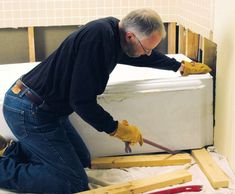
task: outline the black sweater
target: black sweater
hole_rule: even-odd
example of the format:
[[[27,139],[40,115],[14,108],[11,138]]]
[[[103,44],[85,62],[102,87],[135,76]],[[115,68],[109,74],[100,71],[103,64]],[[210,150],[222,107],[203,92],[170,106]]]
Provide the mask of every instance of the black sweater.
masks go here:
[[[79,115],[87,122],[99,131],[105,131],[107,134],[113,132],[117,126],[117,121],[97,103],[97,96],[103,93],[107,84],[110,74],[115,67],[117,63],[127,64],[135,66],[139,66],[156,68],[177,71],[181,64],[174,59],[171,59],[160,53],[154,50],[150,56],[145,55],[137,58],[131,58],[124,54],[121,48],[120,43],[119,30],[118,26],[119,20],[113,17],[109,17],[90,22],[77,30],[66,38],[59,47],[47,58],[29,72],[22,77],[23,82],[39,94],[45,100],[46,104],[45,109],[65,115],[68,115],[74,111]]]

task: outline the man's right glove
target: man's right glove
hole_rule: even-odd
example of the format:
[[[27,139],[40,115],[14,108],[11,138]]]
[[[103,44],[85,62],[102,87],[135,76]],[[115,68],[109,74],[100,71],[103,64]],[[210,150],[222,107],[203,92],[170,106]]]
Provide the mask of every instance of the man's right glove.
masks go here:
[[[201,63],[193,62],[182,61],[183,71],[181,71],[181,73],[184,77],[185,76],[192,74],[202,74],[211,72],[213,70],[210,67],[205,64]]]
[[[142,135],[140,131],[137,127],[133,125],[129,125],[127,121],[125,120],[121,121],[123,122],[118,122],[118,126],[115,132],[111,134],[111,135],[120,139],[124,142],[127,142],[133,145],[134,144],[139,143],[141,145],[143,144],[143,140]]]

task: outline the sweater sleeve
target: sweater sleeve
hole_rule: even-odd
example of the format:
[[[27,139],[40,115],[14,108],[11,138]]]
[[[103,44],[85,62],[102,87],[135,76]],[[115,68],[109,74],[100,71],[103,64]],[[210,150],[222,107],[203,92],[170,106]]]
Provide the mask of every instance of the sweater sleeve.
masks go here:
[[[109,49],[105,48],[103,41],[96,39],[91,38],[90,40],[80,43],[78,49],[74,67],[71,81],[70,96],[70,102],[71,106],[76,113],[84,120],[92,126],[99,131],[104,131],[107,133],[111,133],[116,129],[117,125],[117,121],[114,121],[113,117],[106,111],[97,103],[97,95],[103,93],[108,80],[108,76],[106,66],[110,61],[110,57]]]
[[[126,54],[122,54],[119,58],[119,63],[135,66],[144,67],[148,67],[166,70],[172,70],[176,72],[180,68],[181,64],[181,63],[177,61],[173,58],[168,57],[165,55],[159,52],[155,49],[154,48],[150,56],[145,55],[135,58],[128,57]]]

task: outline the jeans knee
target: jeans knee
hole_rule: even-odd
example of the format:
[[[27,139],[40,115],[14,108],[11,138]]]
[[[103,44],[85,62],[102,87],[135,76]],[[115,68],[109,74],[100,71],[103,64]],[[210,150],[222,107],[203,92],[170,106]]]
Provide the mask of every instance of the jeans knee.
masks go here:
[[[85,176],[83,176],[80,178],[75,180],[71,180],[71,189],[72,193],[80,192],[84,191],[89,190],[88,183],[88,178],[86,174]]]
[[[88,179],[87,175],[85,171],[83,172],[80,171],[80,173],[78,173],[74,176],[73,174],[72,176],[67,174],[68,175],[56,173],[57,175],[54,177],[56,181],[55,182],[54,187],[54,191],[60,191],[59,193],[64,194],[64,193],[66,194],[80,192],[84,191],[89,190],[88,183]],[[58,192],[54,192],[56,193]]]

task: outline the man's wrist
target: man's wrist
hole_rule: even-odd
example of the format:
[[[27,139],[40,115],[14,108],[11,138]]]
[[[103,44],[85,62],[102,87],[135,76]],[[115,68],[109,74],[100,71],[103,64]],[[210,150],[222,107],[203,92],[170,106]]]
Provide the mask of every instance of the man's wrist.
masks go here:
[[[183,62],[181,62],[181,65],[178,71],[181,73],[182,76],[184,72],[184,68],[185,66]]]
[[[109,134],[110,136],[114,136],[117,130],[116,128],[114,131]]]
[[[184,63],[181,63],[181,65],[179,69],[180,72],[183,72],[184,70]]]

